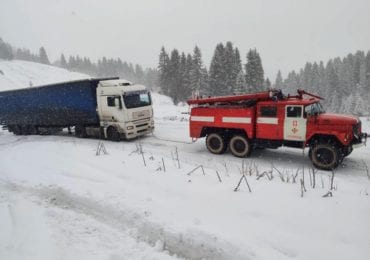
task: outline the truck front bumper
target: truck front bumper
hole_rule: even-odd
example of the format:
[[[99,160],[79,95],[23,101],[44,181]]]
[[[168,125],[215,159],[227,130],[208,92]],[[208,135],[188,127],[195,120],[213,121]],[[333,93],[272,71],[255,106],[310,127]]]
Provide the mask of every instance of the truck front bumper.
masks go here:
[[[133,139],[137,137],[152,133],[154,130],[154,122],[152,125],[150,122],[146,125],[140,126],[135,126],[131,129],[126,131],[125,135],[125,139]]]
[[[366,146],[367,139],[370,135],[366,133],[361,133],[360,135],[356,137],[356,135],[352,143],[353,148],[357,148],[362,146],[364,145]]]

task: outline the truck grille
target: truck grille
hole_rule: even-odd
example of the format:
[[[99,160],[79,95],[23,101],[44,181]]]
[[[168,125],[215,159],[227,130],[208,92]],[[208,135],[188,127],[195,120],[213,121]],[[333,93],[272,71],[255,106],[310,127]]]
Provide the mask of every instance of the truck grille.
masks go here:
[[[135,126],[139,128],[142,127],[149,125],[147,124],[149,123],[145,123],[143,124],[139,124]]]
[[[145,111],[141,111],[133,112],[133,120],[136,120],[150,117],[150,110],[143,110]]]

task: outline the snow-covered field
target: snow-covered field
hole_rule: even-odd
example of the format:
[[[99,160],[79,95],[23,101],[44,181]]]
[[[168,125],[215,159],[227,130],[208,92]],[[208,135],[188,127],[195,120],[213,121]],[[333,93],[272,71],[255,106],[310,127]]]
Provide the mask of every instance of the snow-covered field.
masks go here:
[[[32,86],[36,86],[72,80],[84,79],[85,78],[91,78],[88,75],[75,72],[71,72],[60,68],[32,62],[16,60],[12,61],[8,61],[0,60],[0,91],[7,90],[22,88],[26,88]]]
[[[206,149],[203,140],[192,143],[188,135],[187,106],[176,108],[168,97],[153,93],[156,128],[154,135],[127,142],[102,141],[108,151],[108,155],[96,155],[99,139],[80,139],[63,134],[55,136],[15,136],[2,129],[0,134],[0,259],[277,259],[370,259],[370,177],[366,175],[365,164],[370,168],[370,147],[363,147],[355,150],[335,173],[333,197],[323,197],[330,189],[331,173],[318,171],[314,189],[310,163],[306,151],[284,148],[276,150],[258,150],[249,158],[244,160],[250,192],[245,182],[241,183],[239,190],[234,191],[240,179],[243,160],[228,154],[220,156],[210,154]],[[0,69],[9,77],[5,80],[0,73],[0,90],[27,85],[32,77],[34,82],[46,83],[41,78],[48,74],[48,83],[52,81],[55,72],[55,81],[78,78],[75,74],[56,68],[32,63],[0,61]],[[257,177],[257,172],[271,171],[271,161],[282,174],[281,178],[275,169],[270,177]],[[301,198],[300,181],[304,167],[306,191]],[[370,133],[370,122],[363,118],[363,127]],[[201,168],[190,172],[200,164],[204,169],[204,174]],[[138,146],[142,146],[143,156],[138,151]],[[298,168],[298,176],[293,180]],[[81,78],[88,76],[80,74]]]

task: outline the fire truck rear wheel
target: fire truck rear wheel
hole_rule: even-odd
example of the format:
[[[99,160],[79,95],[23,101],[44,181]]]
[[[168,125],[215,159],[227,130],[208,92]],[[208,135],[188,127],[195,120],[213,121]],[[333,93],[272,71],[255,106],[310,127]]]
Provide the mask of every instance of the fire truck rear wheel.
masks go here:
[[[250,155],[251,151],[251,146],[250,141],[245,137],[240,135],[236,135],[232,137],[230,141],[229,147],[232,154],[237,157],[246,157]]]
[[[335,145],[331,144],[317,144],[310,149],[310,158],[315,167],[316,167],[323,170],[330,170],[334,169],[338,166],[340,162],[340,158],[339,154],[338,149]]]
[[[207,134],[206,143],[207,149],[212,153],[217,154],[221,154],[225,152],[227,148],[227,145],[225,140],[220,134],[216,133],[212,133],[208,135]]]

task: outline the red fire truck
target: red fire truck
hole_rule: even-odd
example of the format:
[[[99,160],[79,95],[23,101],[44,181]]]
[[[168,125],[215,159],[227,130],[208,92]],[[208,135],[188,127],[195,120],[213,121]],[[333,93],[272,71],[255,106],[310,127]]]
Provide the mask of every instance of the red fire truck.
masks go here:
[[[202,98],[198,97],[188,100],[187,103],[191,106],[190,127],[190,137],[195,138],[206,137],[206,146],[211,153],[222,154],[228,149],[236,157],[249,157],[253,149],[260,148],[277,148],[283,146],[298,148],[309,148],[309,157],[315,167],[325,170],[331,170],[337,167],[342,160],[352,152],[353,148],[366,142],[367,134],[361,132],[361,122],[358,117],[326,113],[320,103],[321,97],[299,90],[297,95],[291,96],[286,96],[279,90],[271,90],[252,94]]]

